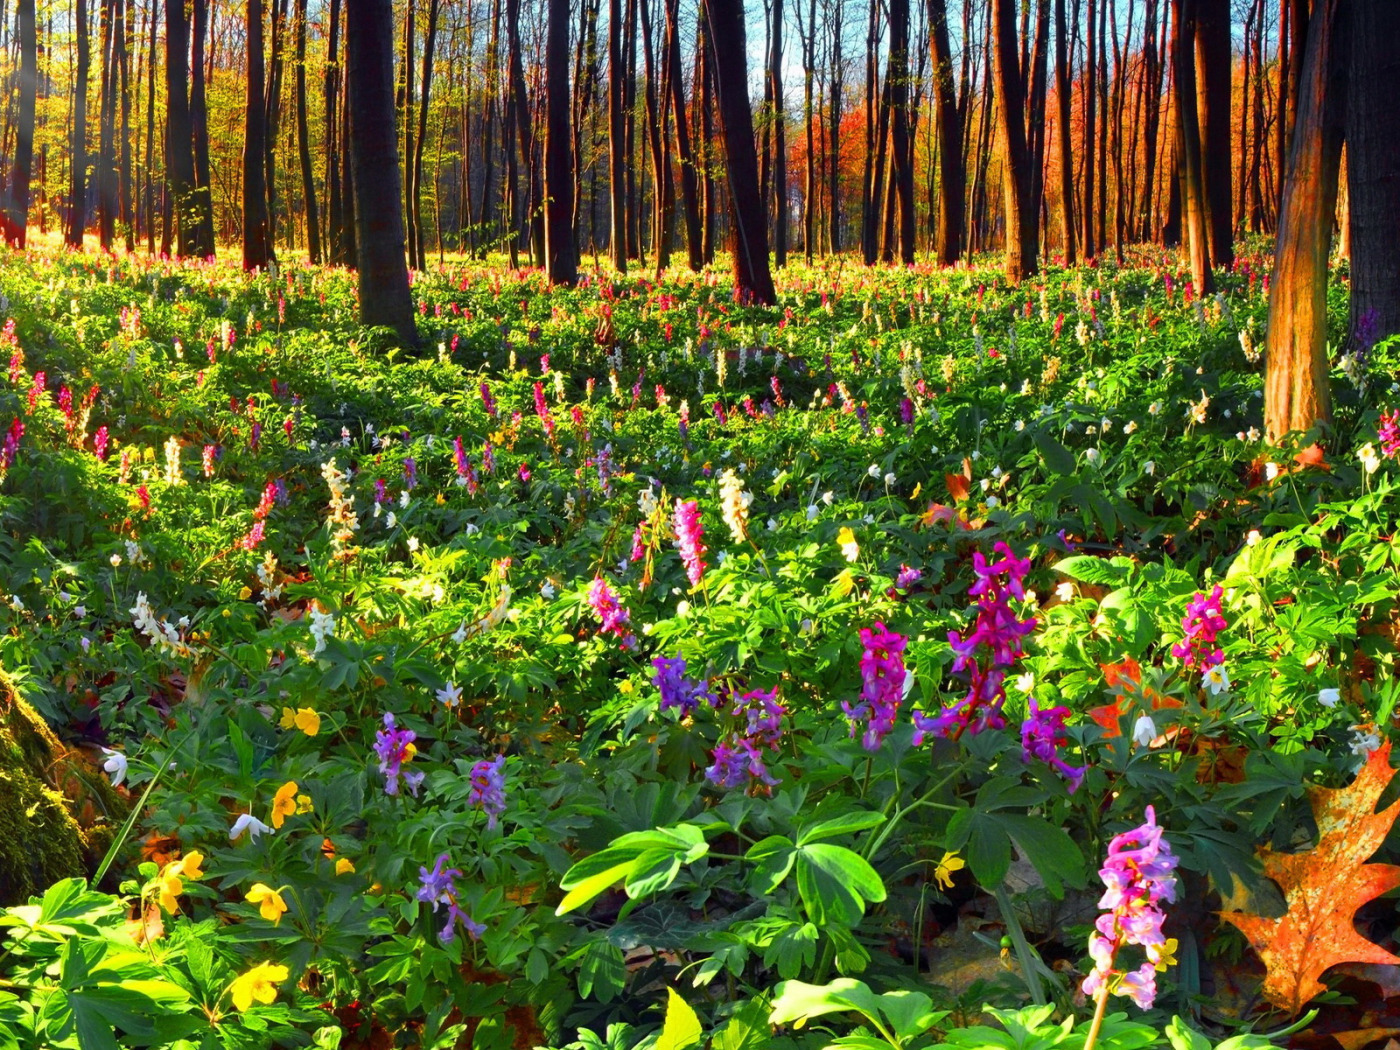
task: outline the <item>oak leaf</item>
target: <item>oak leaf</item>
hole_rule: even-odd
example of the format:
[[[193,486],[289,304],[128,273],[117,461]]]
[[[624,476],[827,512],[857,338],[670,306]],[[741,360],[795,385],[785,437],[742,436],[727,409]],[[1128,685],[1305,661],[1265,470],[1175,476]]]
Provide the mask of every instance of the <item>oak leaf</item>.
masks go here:
[[[1238,911],[1223,911],[1220,916],[1242,930],[1268,969],[1262,990],[1269,1002],[1293,1014],[1326,989],[1319,978],[1330,966],[1351,962],[1400,964],[1400,958],[1359,935],[1353,921],[1359,907],[1400,885],[1400,866],[1365,863],[1381,844],[1400,812],[1400,800],[1376,813],[1376,803],[1396,773],[1389,765],[1390,746],[1387,742],[1370,754],[1352,784],[1335,790],[1311,785],[1307,790],[1320,837],[1312,849],[1299,853],[1279,853],[1264,847],[1257,849],[1266,876],[1279,885],[1289,909],[1277,919]]]

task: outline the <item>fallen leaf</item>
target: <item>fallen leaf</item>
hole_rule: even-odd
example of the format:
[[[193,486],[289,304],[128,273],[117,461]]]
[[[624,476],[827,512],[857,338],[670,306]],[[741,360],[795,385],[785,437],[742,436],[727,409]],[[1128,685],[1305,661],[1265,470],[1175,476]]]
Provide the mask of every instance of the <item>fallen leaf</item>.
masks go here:
[[[1390,746],[1388,742],[1372,752],[1351,785],[1337,790],[1313,786],[1307,788],[1319,836],[1314,848],[1300,853],[1279,853],[1264,847],[1257,850],[1266,876],[1278,884],[1289,907],[1283,917],[1271,918],[1238,911],[1222,911],[1221,917],[1243,931],[1268,970],[1261,991],[1270,1002],[1295,1016],[1308,1001],[1326,990],[1319,976],[1331,966],[1351,962],[1398,964],[1400,958],[1361,936],[1354,927],[1354,915],[1361,906],[1400,885],[1400,866],[1364,863],[1379,847],[1400,812],[1400,800],[1377,814],[1376,803],[1396,773],[1389,765]]]
[[[1116,663],[1101,665],[1106,684],[1111,689],[1121,689],[1123,695],[1114,697],[1111,703],[1088,709],[1085,713],[1105,730],[1104,739],[1111,739],[1121,735],[1120,723],[1124,710],[1124,701],[1139,696],[1151,710],[1181,708],[1184,704],[1176,698],[1164,696],[1150,687],[1143,687],[1141,683],[1141,669],[1137,660],[1128,655]]]
[[[967,499],[970,493],[970,480],[959,474],[945,474],[946,483],[952,500],[956,503]]]

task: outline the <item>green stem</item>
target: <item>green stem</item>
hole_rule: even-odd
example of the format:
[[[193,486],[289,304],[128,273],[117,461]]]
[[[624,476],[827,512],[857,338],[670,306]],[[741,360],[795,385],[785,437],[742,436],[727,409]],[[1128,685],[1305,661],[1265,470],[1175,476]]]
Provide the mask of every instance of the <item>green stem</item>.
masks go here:
[[[112,843],[92,879],[92,886],[98,885],[111,866],[133,828],[154,788],[169,765],[168,761],[162,760],[130,814]],[[194,727],[180,742],[173,751],[177,752],[198,732],[198,727]]]
[[[1047,1001],[1037,968],[1037,961],[1034,952],[1026,938],[1003,883],[993,891],[1013,945],[1026,984],[1034,1005],[1044,1005]]]

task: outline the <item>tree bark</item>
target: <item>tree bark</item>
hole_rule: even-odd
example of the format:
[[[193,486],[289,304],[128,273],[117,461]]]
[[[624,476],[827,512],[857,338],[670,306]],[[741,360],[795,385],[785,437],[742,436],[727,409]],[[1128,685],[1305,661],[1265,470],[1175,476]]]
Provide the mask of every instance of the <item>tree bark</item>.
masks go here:
[[[774,241],[774,265],[780,268],[786,266],[788,233],[788,202],[785,107],[782,78],[783,38],[783,0],[772,0],[772,35],[768,76],[773,105],[772,118],[774,152],[773,169],[773,194],[775,202]],[[907,13],[908,0],[893,0],[904,4]]]
[[[1327,347],[1327,274],[1345,121],[1350,5],[1348,0],[1318,0],[1307,33],[1307,42],[1301,62],[1296,126],[1293,131],[1278,228],[1270,292],[1265,371],[1265,424],[1269,439],[1276,441],[1293,432],[1305,432],[1331,419]]]
[[[1006,160],[1003,177],[1006,218],[1006,249],[1005,272],[1008,280],[1014,284],[1037,272],[1038,237],[1035,216],[1030,213],[1031,178],[1029,150],[1026,142],[1024,81],[1019,66],[1015,0],[993,0],[994,58],[999,120]]]
[[[669,71],[668,77],[676,126],[676,144],[680,162],[683,216],[687,234],[687,255],[689,268],[696,273],[704,268],[703,243],[695,153],[688,126],[681,63],[679,13],[677,0],[665,0],[667,24],[666,36]]]
[[[102,65],[99,101],[99,145],[96,168],[99,246],[104,251],[110,251],[114,237],[119,202],[116,182],[115,143],[117,100],[116,54],[114,37],[117,14],[114,0],[100,0],[100,44],[102,52]]]
[[[245,88],[245,139],[243,155],[243,266],[245,270],[266,269],[274,258],[271,236],[266,181],[267,139],[264,52],[263,0],[248,0],[246,11],[247,69]]]
[[[297,0],[296,15],[296,60],[295,95],[298,148],[306,213],[307,244],[310,261],[318,265],[322,258],[319,219],[310,145],[307,105],[306,70],[306,44],[307,0]]]
[[[829,162],[828,213],[829,233],[829,250],[834,254],[839,252],[841,247],[840,169],[842,103],[843,99],[842,55],[841,40],[843,28],[843,0],[834,0],[832,7],[832,40],[831,83],[829,103],[829,129],[827,147]]]
[[[70,206],[65,242],[68,247],[81,248],[86,224],[87,167],[86,126],[86,107],[90,62],[90,49],[87,19],[87,0],[74,0],[75,34],[77,62],[73,103],[70,153],[71,175]],[[179,6],[183,0],[167,0],[167,5]],[[184,24],[181,10],[179,23]],[[172,105],[172,125],[175,118]]]
[[[626,175],[627,161],[625,127],[625,63],[622,44],[623,30],[623,0],[608,0],[609,128],[610,257],[618,273],[625,273],[627,256]]]
[[[573,226],[574,175],[572,168],[573,145],[570,125],[569,64],[569,0],[548,0],[546,52],[546,98],[547,112],[545,159],[546,255],[550,284],[572,286],[578,279]]]
[[[351,130],[350,152],[353,175],[360,319],[364,325],[392,327],[405,344],[415,345],[417,341],[405,253],[401,185],[394,106],[392,0],[346,0],[346,79]]]
[[[891,190],[897,201],[897,219],[901,264],[912,265],[915,258],[915,187],[909,123],[909,0],[890,0],[890,48],[887,74],[892,114],[892,149]]]
[[[193,184],[190,203],[191,239],[191,254],[201,258],[212,258],[216,252],[211,173],[204,51],[208,30],[208,0],[193,0],[191,29],[192,51],[189,112],[193,152]]]
[[[754,144],[752,115],[749,104],[743,2],[739,0],[702,0],[712,33],[716,91],[721,124],[725,142],[731,214],[731,249],[734,262],[735,298],[772,306],[777,300],[769,266],[765,212],[759,189],[757,156]]]
[[[1210,245],[1208,202],[1204,182],[1204,165],[1196,96],[1197,92],[1194,57],[1195,43],[1195,0],[1172,0],[1173,26],[1174,89],[1178,158],[1186,241],[1196,293],[1203,296],[1214,291]]]
[[[1062,208],[1062,233],[1066,266],[1074,266],[1077,259],[1076,246],[1076,230],[1074,218],[1074,188],[1071,119],[1072,85],[1069,66],[1068,41],[1065,0],[1055,0],[1056,16],[1056,81],[1057,103],[1057,138],[1059,154],[1061,204]]]
[[[1232,155],[1230,142],[1232,77],[1230,0],[1192,0],[1196,5],[1196,59],[1199,84],[1198,102],[1202,153],[1202,168],[1209,223],[1210,255],[1213,266],[1229,267],[1233,265],[1233,224]]]
[[[19,107],[14,162],[11,170],[5,212],[5,238],[8,243],[22,250],[26,244],[35,121],[38,75],[36,10],[34,0],[18,0],[16,8],[19,36],[20,67],[19,72]]]
[[[410,242],[416,253],[414,263],[419,270],[427,268],[421,212],[422,175],[424,146],[427,134],[428,112],[441,0],[430,0],[425,38],[421,82],[421,98],[418,110],[418,120],[409,177],[408,223],[411,231]]]
[[[939,191],[934,248],[937,261],[942,266],[954,265],[960,253],[963,234],[966,176],[963,161],[963,121],[953,77],[952,58],[947,21],[946,0],[927,0],[936,130],[938,143]]]

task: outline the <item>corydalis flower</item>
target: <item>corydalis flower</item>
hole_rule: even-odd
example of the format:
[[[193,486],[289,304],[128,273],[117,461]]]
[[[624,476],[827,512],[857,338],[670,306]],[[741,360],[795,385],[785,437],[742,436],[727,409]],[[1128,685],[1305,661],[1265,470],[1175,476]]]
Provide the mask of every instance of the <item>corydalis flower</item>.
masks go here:
[[[692,587],[700,586],[706,566],[703,557],[707,550],[702,541],[703,533],[697,502],[676,500],[673,521],[677,547],[679,551]]]
[[[1400,451],[1400,411],[1388,411],[1381,414],[1377,437],[1380,442],[1383,453],[1388,457],[1395,458]]]
[[[850,735],[854,737],[864,722],[862,745],[869,752],[877,751],[885,737],[893,728],[904,691],[907,674],[901,655],[907,644],[907,637],[888,630],[882,622],[877,621],[873,628],[861,629],[860,636],[864,649],[860,661],[862,686],[859,702],[842,701],[842,708],[850,722]]]
[[[762,756],[763,748],[778,751],[781,735],[781,720],[787,709],[776,701],[777,687],[768,691],[754,690],[740,697],[735,707],[735,714],[743,718],[743,723],[718,744],[712,753],[713,763],[706,771],[706,778],[723,789],[761,783],[770,787],[778,783],[768,772]]]
[[[656,657],[652,662],[656,672],[652,680],[661,695],[660,710],[679,708],[682,717],[688,715],[698,707],[701,699],[708,701],[711,706],[718,706],[719,699],[709,689],[705,680],[692,682],[684,678],[687,666],[684,658],[678,656],[674,658]]]
[[[746,540],[749,509],[753,499],[753,493],[744,490],[742,482],[733,469],[726,469],[721,473],[719,481],[722,517],[735,543],[742,543]]]
[[[399,792],[399,781],[401,776],[411,795],[416,797],[425,775],[420,772],[404,771],[403,766],[412,761],[417,752],[415,744],[416,734],[413,730],[397,728],[394,715],[387,711],[383,717],[383,729],[377,730],[374,750],[379,759],[379,772],[386,777],[385,794],[396,797]]]
[[[459,922],[473,940],[478,940],[487,927],[476,922],[460,908],[457,901],[458,891],[454,880],[463,874],[460,870],[446,866],[450,863],[449,854],[443,853],[438,857],[432,870],[420,866],[420,887],[416,895],[417,901],[431,903],[435,914],[441,905],[446,903],[448,910],[446,923],[438,935],[441,942],[447,944],[454,940]]]
[[[1063,706],[1040,708],[1032,696],[1029,700],[1029,715],[1022,723],[1021,732],[1023,761],[1028,763],[1035,759],[1045,762],[1068,780],[1068,790],[1072,795],[1082,782],[1085,772],[1084,767],[1073,767],[1062,758],[1059,749],[1068,743],[1065,724],[1070,712]]]
[[[1106,861],[1099,874],[1107,889],[1097,905],[1105,912],[1095,921],[1096,932],[1089,937],[1089,952],[1096,965],[1081,986],[1085,994],[1096,999],[1112,994],[1130,996],[1141,1009],[1150,1008],[1156,996],[1155,974],[1174,962],[1175,940],[1166,938],[1161,929],[1165,917],[1159,903],[1174,900],[1176,878],[1172,873],[1178,863],[1155,820],[1154,807],[1146,807],[1146,823],[1111,840]],[[1144,947],[1147,960],[1130,972],[1115,966],[1119,950],[1131,944]]]
[[[1010,598],[1025,599],[1023,580],[1030,567],[1029,559],[1017,559],[1007,544],[998,541],[993,551],[1002,556],[999,561],[988,562],[980,552],[974,553],[974,572],[977,578],[967,593],[979,600],[973,630],[964,638],[957,630],[947,634],[955,657],[951,671],[969,675],[969,689],[964,698],[933,716],[916,710],[913,717],[916,728],[914,741],[917,746],[928,736],[957,736],[966,731],[974,733],[1005,726],[1003,712],[1006,672],[1023,653],[1022,639],[1036,627],[1034,617],[1021,621],[1009,606]]]
[[[630,618],[630,613],[620,602],[617,595],[602,577],[596,577],[590,585],[587,597],[588,603],[601,623],[600,633],[618,636],[622,648],[631,649],[636,643],[635,637],[627,628]]]
[[[487,829],[494,829],[497,825],[499,816],[506,809],[504,771],[505,755],[498,755],[495,759],[477,761],[472,767],[470,777],[471,786],[468,798],[469,804],[481,806],[488,817]]]
[[[1188,669],[1207,671],[1224,661],[1223,653],[1215,644],[1218,634],[1227,627],[1221,608],[1222,587],[1217,584],[1209,597],[1197,592],[1187,608],[1182,624],[1185,635],[1184,639],[1172,647],[1172,654],[1185,662]]]

